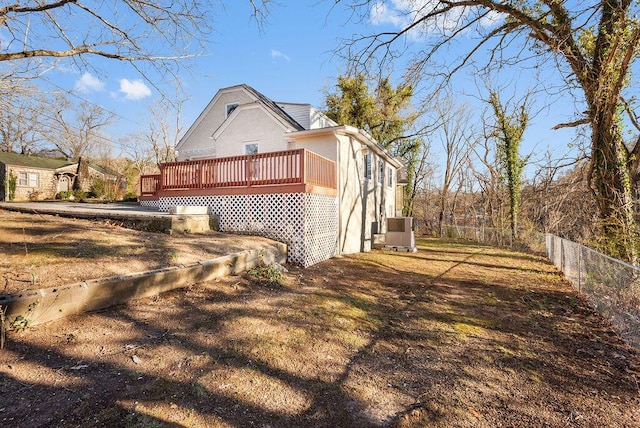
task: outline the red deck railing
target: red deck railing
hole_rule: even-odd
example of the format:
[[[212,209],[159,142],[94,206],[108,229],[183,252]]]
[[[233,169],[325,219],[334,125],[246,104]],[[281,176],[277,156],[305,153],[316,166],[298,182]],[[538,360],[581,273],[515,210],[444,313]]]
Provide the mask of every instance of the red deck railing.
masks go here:
[[[336,189],[336,166],[334,162],[305,149],[293,150],[250,155],[166,163],[160,165],[160,174],[141,176],[141,195],[150,196],[168,192],[179,192],[231,188],[248,188],[264,186],[306,185]]]
[[[158,192],[159,188],[160,178],[160,173],[155,175],[144,175],[140,177],[140,186],[141,192],[139,193],[143,196],[154,195]]]

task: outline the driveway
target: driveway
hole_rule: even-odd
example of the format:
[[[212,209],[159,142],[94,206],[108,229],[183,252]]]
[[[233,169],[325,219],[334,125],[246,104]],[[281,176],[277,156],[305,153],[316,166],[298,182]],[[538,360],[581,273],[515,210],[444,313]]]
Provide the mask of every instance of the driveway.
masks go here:
[[[0,209],[30,213],[50,214],[83,218],[102,218],[125,219],[171,218],[168,213],[158,211],[156,208],[140,206],[136,203],[84,203],[62,202],[0,202]]]

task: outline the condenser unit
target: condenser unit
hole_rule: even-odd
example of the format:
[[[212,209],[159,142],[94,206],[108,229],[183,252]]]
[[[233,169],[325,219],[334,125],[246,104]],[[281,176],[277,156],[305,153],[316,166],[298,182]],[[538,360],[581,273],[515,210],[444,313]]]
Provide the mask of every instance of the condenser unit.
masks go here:
[[[387,231],[385,235],[385,246],[392,247],[404,247],[411,251],[415,251],[415,239],[413,227],[413,217],[396,217],[387,219]]]

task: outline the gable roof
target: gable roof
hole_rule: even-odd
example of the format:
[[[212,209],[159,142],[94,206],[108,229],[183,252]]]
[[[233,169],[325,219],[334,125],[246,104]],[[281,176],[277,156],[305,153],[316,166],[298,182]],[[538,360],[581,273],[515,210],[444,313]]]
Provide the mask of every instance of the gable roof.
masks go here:
[[[37,168],[55,170],[70,166],[77,166],[78,162],[74,162],[61,159],[48,158],[34,155],[25,155],[13,152],[0,152],[0,163],[12,166],[19,166],[31,168]],[[118,177],[122,177],[122,175],[115,171],[107,167],[89,162],[88,167],[103,174]]]
[[[286,126],[292,128],[293,131],[303,131],[305,128],[273,101],[261,93],[245,83],[219,89],[204,109],[190,126],[177,144],[176,149],[180,149],[182,145],[189,137],[192,133],[208,115],[219,97],[223,93],[238,89],[241,89],[248,93],[250,97],[254,98],[256,102],[263,106],[269,112],[276,117]]]
[[[116,177],[123,177],[123,175],[114,170],[110,168],[105,166],[92,163],[89,163],[89,168],[90,168],[105,175],[110,175]]]
[[[238,85],[246,90],[254,96],[262,104],[268,108],[297,131],[301,131],[306,129],[301,125],[281,108],[278,104],[253,88],[245,84]]]
[[[275,114],[272,110],[267,107],[260,101],[253,101],[255,102],[246,103],[238,105],[222,124],[215,131],[211,136],[212,137],[217,140],[227,127],[231,125],[238,115],[245,111],[256,109],[260,109],[273,121],[277,123],[281,126],[288,132],[299,132],[295,129],[291,130],[291,125],[281,115]]]
[[[75,164],[75,162],[71,162],[66,160],[40,157],[41,156],[25,155],[13,152],[0,152],[0,162],[7,165],[49,169],[56,169]]]

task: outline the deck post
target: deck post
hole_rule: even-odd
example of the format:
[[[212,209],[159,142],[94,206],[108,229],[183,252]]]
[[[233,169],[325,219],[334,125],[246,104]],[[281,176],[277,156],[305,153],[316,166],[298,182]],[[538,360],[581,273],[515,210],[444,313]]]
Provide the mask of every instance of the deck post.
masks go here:
[[[252,174],[251,166],[252,162],[251,157],[250,155],[246,157],[246,171],[247,187],[251,187],[252,185],[252,179],[251,172]]]
[[[300,170],[301,183],[306,183],[307,181],[306,161],[307,153],[307,149],[303,149],[302,154],[300,158],[300,164],[301,172]]]

